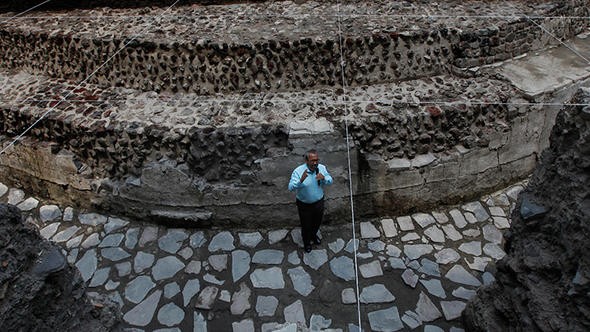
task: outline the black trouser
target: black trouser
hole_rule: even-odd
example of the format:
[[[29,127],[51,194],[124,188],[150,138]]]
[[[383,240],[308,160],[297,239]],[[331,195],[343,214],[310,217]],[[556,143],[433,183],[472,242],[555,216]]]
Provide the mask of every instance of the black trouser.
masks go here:
[[[312,239],[314,239],[317,235],[317,233],[322,222],[324,209],[324,197],[317,202],[308,204],[301,201],[297,199],[296,202],[298,210],[301,225],[301,229],[302,237],[304,245],[310,245]]]

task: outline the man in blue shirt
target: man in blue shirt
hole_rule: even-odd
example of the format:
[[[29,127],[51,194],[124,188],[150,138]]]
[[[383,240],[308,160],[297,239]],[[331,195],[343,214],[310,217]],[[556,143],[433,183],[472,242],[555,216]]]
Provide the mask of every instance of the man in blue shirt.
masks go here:
[[[326,167],[319,163],[318,151],[311,149],[304,155],[305,163],[294,169],[288,187],[289,191],[296,191],[296,201],[301,225],[301,229],[305,252],[311,252],[311,242],[320,245],[321,241],[317,234],[323,217],[324,207],[324,194],[323,187],[332,184],[333,180]]]

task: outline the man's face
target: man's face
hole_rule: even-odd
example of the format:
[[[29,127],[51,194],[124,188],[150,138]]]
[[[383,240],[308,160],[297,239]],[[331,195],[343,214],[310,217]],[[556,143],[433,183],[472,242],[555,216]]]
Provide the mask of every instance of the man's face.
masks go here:
[[[312,153],[310,154],[309,154],[306,160],[306,163],[308,167],[311,171],[315,172],[319,163],[319,159],[318,154],[314,154]]]

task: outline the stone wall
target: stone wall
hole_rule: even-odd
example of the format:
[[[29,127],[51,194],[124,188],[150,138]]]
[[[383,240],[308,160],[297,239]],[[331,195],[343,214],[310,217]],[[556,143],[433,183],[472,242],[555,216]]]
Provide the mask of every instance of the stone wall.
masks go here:
[[[77,1],[61,0],[53,0],[37,8],[43,10],[48,10],[82,8],[108,7],[117,8],[129,8],[151,6],[169,6],[173,4],[174,0],[163,1],[161,0],[142,0],[138,1],[116,0],[81,0]],[[31,0],[8,0],[0,3],[0,12],[19,12],[24,11],[39,5],[43,1]],[[180,0],[176,5],[182,5],[199,4],[208,5],[234,3],[245,2],[261,2],[265,0],[251,0],[247,1],[233,0]]]

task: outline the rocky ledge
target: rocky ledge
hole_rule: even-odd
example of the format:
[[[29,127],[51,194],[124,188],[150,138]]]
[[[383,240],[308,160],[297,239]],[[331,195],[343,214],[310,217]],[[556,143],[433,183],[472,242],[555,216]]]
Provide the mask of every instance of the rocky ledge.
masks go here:
[[[468,330],[477,331],[586,331],[590,329],[590,262],[588,253],[590,249],[590,181],[590,106],[590,89],[581,89],[575,96],[571,106],[560,112],[551,136],[550,148],[543,153],[540,165],[536,169],[526,190],[522,192],[512,216],[512,225],[505,249],[508,255],[497,264],[496,282],[479,290],[477,295],[468,305],[463,317]]]

